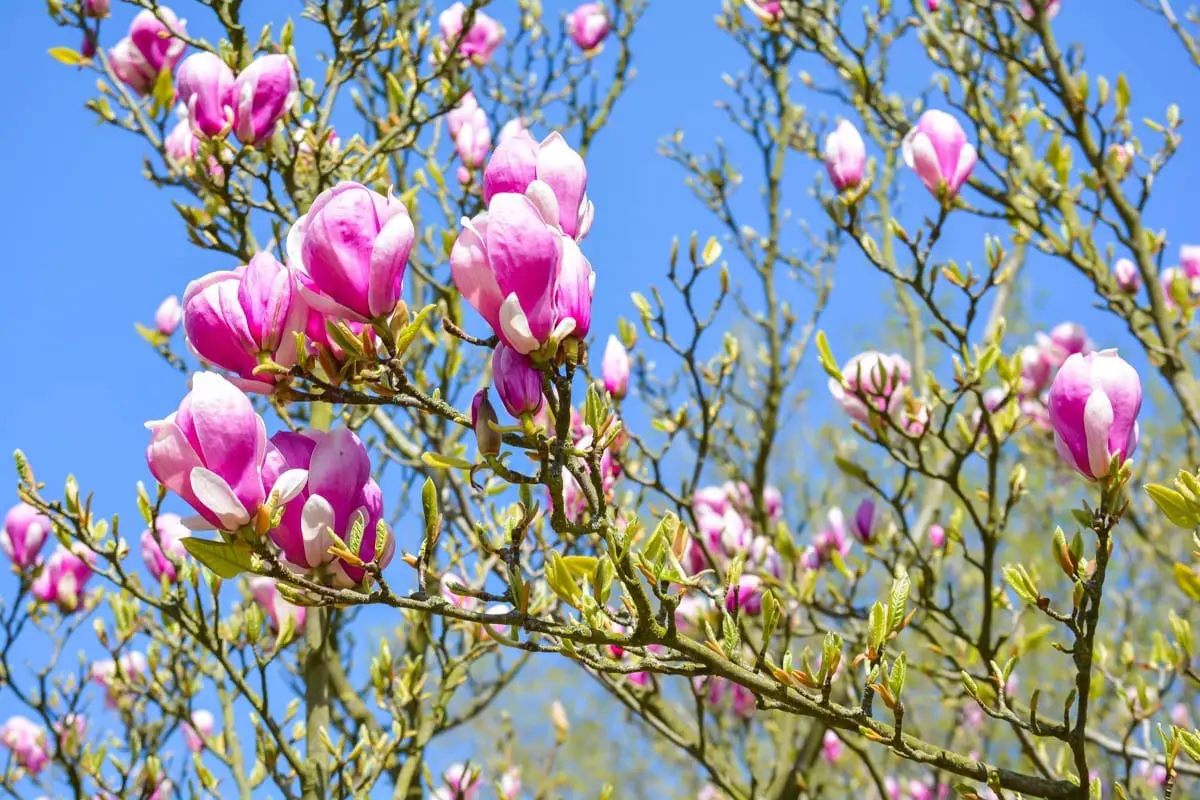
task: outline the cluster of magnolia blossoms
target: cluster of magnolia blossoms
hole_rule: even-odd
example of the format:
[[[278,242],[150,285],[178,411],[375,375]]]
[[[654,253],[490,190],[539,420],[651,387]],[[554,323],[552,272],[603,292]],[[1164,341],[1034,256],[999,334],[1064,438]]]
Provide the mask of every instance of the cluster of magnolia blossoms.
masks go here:
[[[1017,388],[1017,395],[1021,415],[1040,428],[1047,431],[1051,426],[1047,408],[1047,392],[1057,370],[1073,355],[1086,355],[1096,349],[1083,326],[1072,322],[1063,322],[1051,329],[1049,334],[1037,332],[1034,343],[1021,349],[1021,373]],[[997,387],[985,394],[985,402],[993,412],[1006,393]]]
[[[866,351],[851,358],[842,369],[842,380],[830,379],[828,385],[833,398],[852,419],[869,426],[882,425],[887,421],[905,433],[916,436],[923,432],[928,422],[929,414],[928,406],[914,397],[911,390],[912,370],[908,361],[898,353],[889,355],[875,351]]]
[[[0,546],[20,573],[30,579],[29,588],[35,599],[44,604],[55,606],[64,613],[72,612],[81,607],[85,585],[91,576],[95,562],[95,555],[78,543],[70,547],[60,544],[48,559],[42,560],[41,552],[53,526],[51,520],[29,504],[22,502],[10,509],[5,518],[4,529],[0,534]]]
[[[476,766],[465,763],[457,763],[450,766],[443,774],[444,785],[433,790],[432,797],[436,800],[476,800],[479,796],[482,785],[482,771]],[[496,782],[495,787],[498,800],[517,800],[521,788],[520,771],[515,767],[509,767]]]

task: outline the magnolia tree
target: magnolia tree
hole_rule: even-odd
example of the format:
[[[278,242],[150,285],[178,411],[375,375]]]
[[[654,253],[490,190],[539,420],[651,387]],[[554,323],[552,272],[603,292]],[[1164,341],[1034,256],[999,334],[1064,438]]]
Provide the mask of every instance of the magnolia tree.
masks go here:
[[[146,424],[149,482],[138,485],[136,524],[99,511],[122,500],[42,484],[19,451],[17,496],[0,540],[18,580],[0,619],[7,762],[1,785],[15,797],[689,797],[1073,798],[1189,796],[1200,768],[1190,703],[1200,685],[1189,618],[1200,591],[1186,530],[1200,526],[1200,479],[1186,470],[1200,448],[1200,391],[1189,332],[1200,297],[1200,253],[1156,225],[1152,192],[1182,146],[1180,109],[1137,108],[1128,78],[1084,72],[1082,44],[1065,44],[1057,0],[724,1],[714,23],[741,53],[720,102],[737,140],[693,151],[678,133],[661,143],[708,214],[701,234],[662,244],[663,268],[632,293],[631,320],[591,318],[607,270],[588,260],[596,184],[620,176],[587,172],[587,155],[631,82],[642,0],[545,10],[540,2],[307,1],[298,17],[249,31],[240,0],[200,0],[185,19],[156,0],[48,0],[66,42],[50,54],[98,81],[88,107],[104,123],[143,140],[148,180],[169,190],[191,242],[225,264],[165,301],[142,335],[174,372],[180,402]],[[660,760],[654,788],[613,760],[587,779],[568,755],[572,720],[543,682],[558,663]],[[1097,342],[1069,319],[1038,334],[1015,300],[1028,258],[1082,281],[1121,339]],[[876,348],[855,354],[822,326],[833,293],[862,292],[869,275],[889,289],[900,323],[872,329]],[[1200,69],[1194,21],[1167,1],[1125,4]],[[553,724],[537,735],[486,719],[510,695],[546,709]],[[833,399],[834,420],[806,416],[816,378]],[[783,197],[810,188],[815,212],[799,225]],[[455,729],[488,727],[474,751],[444,743]],[[1157,398],[1139,447],[1143,386]],[[361,619],[371,612],[388,633],[363,640]]]

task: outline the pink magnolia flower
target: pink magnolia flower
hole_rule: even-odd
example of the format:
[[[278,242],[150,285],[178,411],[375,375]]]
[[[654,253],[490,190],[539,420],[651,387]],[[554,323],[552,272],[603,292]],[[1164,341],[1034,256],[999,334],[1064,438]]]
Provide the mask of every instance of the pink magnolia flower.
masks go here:
[[[485,112],[479,105],[473,92],[467,92],[456,107],[447,113],[447,128],[463,165],[471,169],[483,166],[492,144],[492,137],[489,122]]]
[[[303,631],[306,619],[306,607],[295,605],[284,599],[278,590],[275,580],[267,577],[255,577],[249,580],[250,591],[254,600],[264,611],[273,630],[282,630],[290,619],[293,631]]]
[[[873,540],[882,520],[881,515],[877,514],[875,504],[872,499],[866,498],[859,505],[852,523],[852,531],[857,539],[864,544],[868,544]]]
[[[827,515],[827,526],[818,533],[814,535],[811,550],[803,556],[804,565],[811,569],[817,568],[831,561],[835,552],[843,557],[848,554],[852,546],[851,539],[847,535],[844,516],[840,508],[835,507],[830,509]]]
[[[929,11],[933,12],[938,10],[940,6],[940,0],[927,0],[926,4]]]
[[[443,775],[449,793],[445,796],[454,800],[474,800],[479,790],[481,773],[478,767],[462,763],[455,763],[448,768]]]
[[[38,775],[50,760],[48,741],[46,729],[23,716],[17,715],[9,718],[0,728],[0,743],[9,749],[15,762],[31,775]]]
[[[176,295],[170,295],[162,301],[155,312],[155,324],[158,331],[165,336],[171,336],[177,328],[182,318],[182,309],[179,299]]]
[[[763,588],[761,579],[754,575],[742,575],[736,587],[730,587],[726,595],[725,605],[728,612],[733,615],[739,611],[752,616],[756,616],[761,613]]]
[[[24,570],[37,563],[44,544],[53,527],[50,519],[28,503],[20,502],[12,507],[5,516],[4,528],[0,535],[0,546],[16,567]]]
[[[1111,459],[1117,455],[1123,462],[1132,456],[1138,441],[1137,417],[1142,401],[1140,379],[1135,369],[1119,357],[1115,348],[1085,355],[1075,354],[1068,359],[1055,378],[1049,393],[1049,412],[1058,452],[1065,462],[1091,481],[1107,476]]]
[[[142,556],[148,570],[158,582],[165,577],[168,582],[176,582],[178,575],[178,569],[185,559],[187,552],[181,540],[191,533],[177,514],[167,513],[158,515],[156,521],[157,540],[154,532],[147,530],[143,532],[141,539]]]
[[[607,342],[602,362],[602,374],[605,387],[609,394],[615,399],[621,400],[627,395],[630,376],[630,359],[627,351],[621,342],[616,336],[610,335]]]
[[[382,490],[371,476],[371,462],[365,447],[351,429],[342,427],[328,433],[313,431],[305,433],[279,432],[272,437],[263,468],[263,479],[268,487],[288,480],[289,473],[307,471],[307,483],[287,502],[281,523],[270,531],[270,537],[282,550],[286,560],[301,570],[324,570],[337,586],[351,586],[360,583],[366,575],[365,568],[344,561],[327,552],[335,545],[348,549],[351,530],[362,524],[362,538],[355,555],[365,562],[374,561],[377,533],[383,518]],[[387,566],[394,554],[395,542],[384,522],[382,528],[388,532],[385,548],[378,561],[380,567]]]
[[[928,530],[928,537],[931,544],[935,549],[940,549],[945,546],[946,540],[946,533],[944,528],[941,524],[933,523]]]
[[[1069,356],[1076,354],[1086,354],[1094,351],[1094,346],[1083,326],[1073,322],[1064,322],[1055,326],[1048,336],[1039,332],[1035,337],[1044,357],[1053,368],[1058,368],[1066,361]]]
[[[739,717],[746,719],[754,715],[756,708],[756,701],[752,692],[739,684],[734,683],[723,677],[710,676],[694,678],[694,686],[703,695],[707,704],[716,711],[731,710]]]
[[[87,728],[87,720],[82,714],[74,713],[68,713],[51,725],[52,729],[58,736],[64,753],[74,756],[78,754],[84,742],[84,738]]]
[[[911,367],[905,358],[897,354],[888,355],[875,351],[866,351],[850,359],[842,369],[842,383],[830,378],[828,384],[831,394],[851,418],[867,424],[870,419],[868,405],[881,413],[892,413],[898,410],[903,394],[902,390],[911,381]]]
[[[1048,19],[1052,19],[1058,14],[1061,9],[1061,0],[1033,0],[1040,5]],[[1027,0],[1021,0],[1020,11],[1022,18],[1028,21],[1033,19],[1035,14],[1035,7]]]
[[[1135,294],[1141,286],[1141,279],[1139,271],[1134,262],[1127,258],[1121,258],[1115,264],[1113,270],[1114,276],[1119,288],[1129,294]]]
[[[164,140],[164,148],[168,161],[175,166],[182,166],[192,161],[198,153],[200,144],[192,130],[189,120],[185,118],[179,121],[166,136]]]
[[[109,16],[111,5],[111,0],[84,0],[82,7],[84,15],[95,18],[103,18]]]
[[[461,2],[455,2],[439,15],[438,21],[442,39],[442,47],[447,50],[461,37],[457,50],[458,54],[478,65],[486,64],[503,41],[505,32],[502,25],[481,11],[476,11],[471,27],[464,34],[463,29],[467,7]]]
[[[92,681],[103,687],[106,694],[105,703],[110,707],[116,707],[121,697],[129,693],[132,687],[145,682],[148,671],[148,663],[144,654],[137,651],[122,654],[117,660],[107,659],[93,663],[90,672]]]
[[[1184,302],[1191,306],[1200,292],[1200,276],[1190,277],[1181,267],[1170,267],[1160,271],[1159,278],[1167,309],[1174,310],[1179,309],[1179,299],[1176,295],[1177,289],[1182,294]]]
[[[561,341],[569,335],[585,337],[589,328],[594,273],[573,239],[560,232],[545,211],[524,195],[506,192],[492,196],[487,210],[465,224],[451,252],[451,271],[457,289],[485,320],[502,341],[521,354],[530,354],[553,337]]]
[[[1140,760],[1135,767],[1136,774],[1143,778],[1147,785],[1153,788],[1159,788],[1165,786],[1167,782],[1168,774],[1165,766],[1157,763],[1152,763],[1146,760]]]
[[[479,602],[476,598],[469,595],[457,595],[450,584],[454,584],[464,587],[470,588],[472,584],[456,573],[447,573],[442,576],[440,583],[440,594],[453,605],[460,608],[469,610],[477,607]]]
[[[519,418],[527,414],[536,414],[543,406],[542,375],[528,358],[507,345],[499,343],[493,352],[492,365],[494,383],[497,394],[508,412],[513,416]]]
[[[221,530],[233,531],[250,522],[266,499],[262,471],[267,449],[265,427],[246,395],[217,373],[203,372],[193,376],[191,390],[174,413],[164,419],[145,423],[153,435],[146,454],[150,471],[160,483],[181,497],[210,524]],[[304,475],[292,475],[287,500],[302,488]]]
[[[360,322],[389,317],[400,298],[404,274],[415,237],[415,231],[407,209],[398,199],[381,195],[358,183],[345,181],[319,195],[306,214],[298,219],[289,232],[287,246],[289,266],[298,278],[301,292],[309,304],[323,313]]]
[[[520,772],[516,767],[509,767],[502,775],[499,782],[499,800],[516,800],[519,796],[521,787]]]
[[[512,139],[517,138],[525,139],[534,146],[537,144],[528,130],[524,120],[520,116],[505,123],[501,128],[497,138],[497,143],[502,144]]]
[[[31,590],[36,599],[44,603],[54,603],[64,613],[73,612],[79,607],[84,587],[91,576],[95,561],[95,554],[77,542],[69,549],[60,545],[41,568],[31,585]]]
[[[587,2],[582,4],[567,15],[566,20],[567,33],[582,50],[590,52],[596,50],[607,36],[612,28],[607,12],[600,3]]]
[[[1020,391],[1023,396],[1036,396],[1048,387],[1056,365],[1051,362],[1042,348],[1034,345],[1027,345],[1021,351],[1022,370],[1020,384]]]
[[[193,53],[181,63],[176,78],[176,88],[179,99],[187,109],[192,130],[196,134],[211,137],[220,136],[227,132],[233,124],[234,74],[228,65],[216,54],[209,52]]]
[[[1120,178],[1124,178],[1128,173],[1134,162],[1136,155],[1136,147],[1133,142],[1112,143],[1107,150],[1107,158],[1115,174]]]
[[[215,719],[212,713],[204,708],[191,712],[190,721],[182,725],[182,731],[188,750],[194,753],[200,752],[205,748],[207,739],[212,735],[215,728]]]
[[[1191,730],[1192,726],[1190,712],[1188,706],[1183,703],[1176,703],[1170,708],[1169,717],[1172,724],[1178,727]]]
[[[243,144],[256,145],[269,139],[273,135],[277,125],[299,102],[299,87],[296,72],[289,57],[282,54],[268,54],[257,58],[237,76],[233,86],[232,97],[234,103],[232,126],[237,137]]]
[[[858,186],[862,181],[866,158],[865,144],[856,127],[849,120],[843,120],[825,140],[824,159],[829,176],[835,188],[839,191]]]
[[[780,0],[745,0],[746,7],[759,21],[765,24],[771,24],[777,22],[782,16],[782,6]]]
[[[244,391],[270,393],[279,377],[271,373],[254,373],[265,357],[284,367],[290,367],[296,363],[296,333],[304,329],[308,312],[296,289],[290,273],[269,251],[261,251],[246,264],[235,269],[214,272],[193,281],[186,288],[183,300],[183,327],[189,343],[200,357],[235,374],[232,382]]]
[[[159,73],[164,70],[171,71],[184,53],[186,44],[174,34],[186,35],[186,22],[178,19],[168,7],[160,6],[156,12],[148,9],[138,12],[131,24],[128,36],[122,39],[110,50],[109,57],[116,75],[136,92],[143,95],[149,94],[153,89]]]
[[[555,225],[567,236],[580,242],[590,230],[595,210],[586,193],[587,171],[583,159],[558,132],[552,132],[539,145],[528,136],[514,136],[500,143],[484,171],[483,184],[485,201],[489,203],[499,193],[525,194],[538,207],[548,224]]]
[[[1195,279],[1200,278],[1200,246],[1194,245],[1183,245],[1180,250],[1180,268],[1189,279]]]
[[[843,753],[844,747],[840,737],[832,730],[827,730],[824,735],[822,743],[822,753],[825,760],[828,764],[833,764],[839,761]]]
[[[966,135],[960,123],[951,115],[937,109],[929,109],[922,114],[917,124],[904,138],[902,152],[906,164],[915,171],[928,190],[937,197],[954,198],[969,177],[977,160],[977,150],[966,139]]]

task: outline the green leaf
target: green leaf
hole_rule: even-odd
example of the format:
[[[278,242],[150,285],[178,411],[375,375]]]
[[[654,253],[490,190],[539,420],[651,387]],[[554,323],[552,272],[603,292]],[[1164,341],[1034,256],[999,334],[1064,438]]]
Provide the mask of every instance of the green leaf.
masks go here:
[[[897,631],[903,623],[907,609],[907,605],[910,589],[910,578],[906,575],[901,575],[894,580],[892,585],[889,602],[890,614],[888,624],[888,632]]]
[[[1197,527],[1200,521],[1195,509],[1187,501],[1182,493],[1158,484],[1147,484],[1144,489],[1159,509],[1174,524],[1182,528],[1191,529]]]
[[[839,382],[843,382],[843,376],[839,367],[830,349],[825,331],[821,330],[816,333],[815,341],[817,348],[819,361],[826,373]]]
[[[894,698],[899,699],[904,687],[907,673],[907,661],[905,652],[902,651],[892,667],[888,682],[888,687]]]
[[[437,305],[431,304],[421,309],[413,320],[406,325],[397,335],[395,345],[396,350],[395,354],[398,358],[404,355],[424,325],[426,321],[435,309]]]
[[[702,262],[705,266],[710,266],[716,262],[720,257],[722,253],[722,247],[715,237],[710,237],[707,242],[701,254]]]
[[[594,573],[596,569],[598,558],[590,556],[573,555],[560,557],[560,562],[565,568],[573,580],[586,578],[590,578]]]
[[[1037,590],[1024,567],[1020,565],[1009,564],[1002,568],[1002,574],[1005,580],[1021,599],[1028,603],[1036,604],[1039,595]]]
[[[1131,98],[1131,91],[1126,77],[1123,73],[1118,76],[1115,99],[1118,115],[1123,115],[1130,104]]]
[[[835,464],[841,471],[849,477],[855,478],[865,482],[868,478],[868,474],[865,469],[853,462],[839,456],[834,457]]]
[[[435,545],[440,533],[441,523],[441,517],[438,505],[438,494],[437,487],[432,478],[427,478],[423,485],[421,494],[424,523],[424,537],[420,549],[422,558],[427,558]]]
[[[886,612],[883,605],[879,602],[875,602],[872,607],[869,615],[868,624],[868,643],[871,648],[878,651],[881,647],[887,634],[886,625],[887,625]]]
[[[1174,574],[1176,582],[1184,593],[1190,598],[1196,601],[1200,601],[1200,579],[1188,565],[1177,562],[1174,566]]]
[[[81,63],[85,60],[82,54],[70,48],[64,47],[55,47],[48,50],[49,55],[59,62],[70,66],[74,66]]]
[[[365,530],[366,516],[362,513],[356,513],[352,519],[351,528],[345,541],[346,549],[355,556],[359,555]]]
[[[422,462],[427,466],[438,469],[450,469],[469,470],[473,469],[474,465],[463,459],[439,453],[429,452],[422,453]]]
[[[245,544],[229,543],[192,537],[182,538],[182,544],[189,554],[219,577],[226,579],[234,578],[243,572],[251,571],[251,551]]]

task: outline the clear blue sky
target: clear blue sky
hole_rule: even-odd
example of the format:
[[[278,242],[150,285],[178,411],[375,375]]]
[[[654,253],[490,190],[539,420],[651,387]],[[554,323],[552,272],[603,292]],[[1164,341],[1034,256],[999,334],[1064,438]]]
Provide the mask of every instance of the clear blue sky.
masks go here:
[[[6,110],[0,143],[6,190],[0,196],[6,242],[4,332],[0,346],[6,376],[0,427],[0,474],[13,483],[8,453],[22,447],[54,493],[69,470],[83,487],[96,492],[101,513],[117,512],[135,521],[134,483],[149,478],[143,458],[147,435],[141,424],[174,410],[183,390],[182,378],[150,353],[133,331],[134,320],[150,321],[158,302],[200,274],[234,265],[190,245],[166,193],[157,191],[140,176],[143,144],[132,136],[97,124],[82,102],[94,93],[94,78],[51,60],[46,48],[80,43],[50,23],[41,2],[13,0],[0,4],[0,49],[10,67],[0,86],[0,107]],[[717,230],[683,184],[681,170],[656,155],[658,138],[682,126],[692,147],[703,149],[719,134],[741,148],[712,101],[725,95],[720,73],[741,67],[737,51],[712,24],[718,0],[653,0],[636,41],[637,77],[591,154],[589,191],[598,213],[586,250],[598,274],[594,333],[601,344],[618,314],[631,314],[628,292],[662,278],[671,237],[699,229],[702,239]],[[1055,26],[1062,37],[1088,46],[1088,72],[1125,70],[1132,80],[1136,115],[1161,117],[1168,102],[1180,102],[1185,120],[1197,112],[1196,74],[1162,23],[1131,0],[1067,0]],[[889,306],[883,286],[854,258],[839,265],[838,289],[825,325],[840,357],[872,343],[870,335]],[[1026,300],[1040,298],[1035,317],[1045,328],[1067,317],[1082,321],[1104,347],[1125,343],[1121,330],[1093,309],[1081,281],[1058,264],[1035,258],[1029,267],[1040,288],[1023,293]],[[1189,126],[1184,129],[1183,151],[1159,186],[1149,223],[1168,229],[1172,259],[1180,243],[1200,242],[1200,216],[1196,214],[1195,177],[1200,164]],[[818,167],[793,169],[796,182],[789,190],[798,214],[821,222],[805,194]],[[955,258],[979,261],[983,249],[976,225],[968,235],[950,235]],[[254,0],[255,22],[297,12],[298,3]],[[122,35],[133,12],[118,2],[114,19],[105,24],[104,45]],[[911,231],[927,207],[923,197],[899,212]],[[205,9],[183,0],[173,6],[191,20],[202,20]],[[829,409],[823,392],[816,392],[814,415]],[[823,384],[814,361],[805,383]],[[568,3],[546,0],[547,13],[559,13]],[[917,86],[926,80],[925,66],[907,78]],[[804,100],[820,110],[823,100],[815,96]]]

